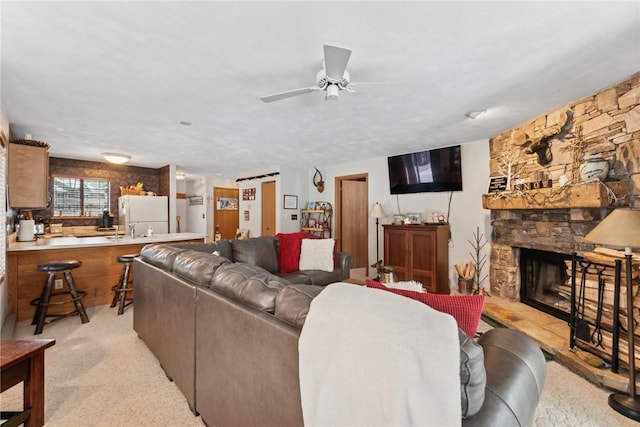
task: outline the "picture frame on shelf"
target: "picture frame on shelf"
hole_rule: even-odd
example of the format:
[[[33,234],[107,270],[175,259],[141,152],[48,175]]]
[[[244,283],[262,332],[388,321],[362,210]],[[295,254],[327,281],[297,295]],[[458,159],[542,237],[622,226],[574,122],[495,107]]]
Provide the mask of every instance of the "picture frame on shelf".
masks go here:
[[[412,224],[421,224],[421,214],[419,213],[407,213],[406,215],[406,219],[405,223]]]
[[[393,215],[393,223],[396,225],[400,225],[404,223],[405,216],[401,214],[397,214]]]
[[[315,228],[316,226],[316,220],[312,218],[311,217],[308,221],[308,226],[311,228]]]
[[[297,196],[293,195],[286,195],[285,193],[284,198],[284,209],[297,209]]]
[[[312,201],[310,201],[309,203],[308,201],[307,208],[309,210],[314,210],[315,208],[316,203]]]

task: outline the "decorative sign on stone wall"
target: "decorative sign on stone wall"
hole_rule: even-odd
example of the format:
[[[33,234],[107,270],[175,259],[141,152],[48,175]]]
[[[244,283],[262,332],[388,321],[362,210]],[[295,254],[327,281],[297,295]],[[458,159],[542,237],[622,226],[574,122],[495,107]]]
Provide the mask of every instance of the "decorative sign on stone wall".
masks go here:
[[[506,176],[500,176],[498,177],[491,177],[488,192],[491,193],[500,191],[504,191],[508,189],[508,177]]]

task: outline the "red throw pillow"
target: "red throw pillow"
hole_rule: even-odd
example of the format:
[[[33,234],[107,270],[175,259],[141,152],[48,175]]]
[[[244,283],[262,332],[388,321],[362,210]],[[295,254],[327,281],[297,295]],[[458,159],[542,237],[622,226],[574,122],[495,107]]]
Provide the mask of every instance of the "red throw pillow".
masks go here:
[[[370,279],[366,279],[364,284],[368,287],[386,290],[390,292],[405,296],[414,299],[423,303],[438,311],[452,315],[455,319],[460,329],[472,339],[477,331],[484,304],[484,295],[449,295],[429,293],[423,293],[412,291],[390,288],[381,283]]]
[[[298,232],[294,233],[279,233],[275,236],[278,238],[279,245],[278,249],[279,251],[279,268],[281,273],[286,273],[299,270],[299,261],[301,249],[301,242],[302,238],[301,233]]]
[[[465,332],[470,338],[474,337],[477,331],[484,304],[485,295],[451,295],[427,293],[427,300],[426,304],[438,311],[450,314],[456,319],[459,328]]]

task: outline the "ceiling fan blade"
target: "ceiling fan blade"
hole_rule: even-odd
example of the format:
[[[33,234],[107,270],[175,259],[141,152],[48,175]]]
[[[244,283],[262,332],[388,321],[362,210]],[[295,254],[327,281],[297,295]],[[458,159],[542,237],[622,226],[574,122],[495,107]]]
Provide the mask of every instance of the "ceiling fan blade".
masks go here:
[[[328,78],[334,81],[338,81],[342,80],[345,71],[351,54],[351,50],[328,45],[324,45],[324,58],[326,74]]]
[[[275,94],[266,96],[260,98],[263,102],[267,103],[296,96],[301,95],[315,91],[322,90],[317,87],[309,87]]]

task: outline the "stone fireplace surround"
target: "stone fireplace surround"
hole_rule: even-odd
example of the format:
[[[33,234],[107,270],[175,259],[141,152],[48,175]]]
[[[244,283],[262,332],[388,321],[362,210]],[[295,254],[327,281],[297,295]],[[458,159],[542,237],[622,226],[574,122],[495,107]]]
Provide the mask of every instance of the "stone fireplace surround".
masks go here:
[[[492,231],[489,278],[491,294],[512,301],[520,301],[520,271],[519,266],[520,248],[536,249],[570,255],[575,251],[579,255],[594,249],[595,245],[584,241],[584,236],[592,229],[609,213],[610,209],[597,209],[543,209],[521,210],[491,210]]]

